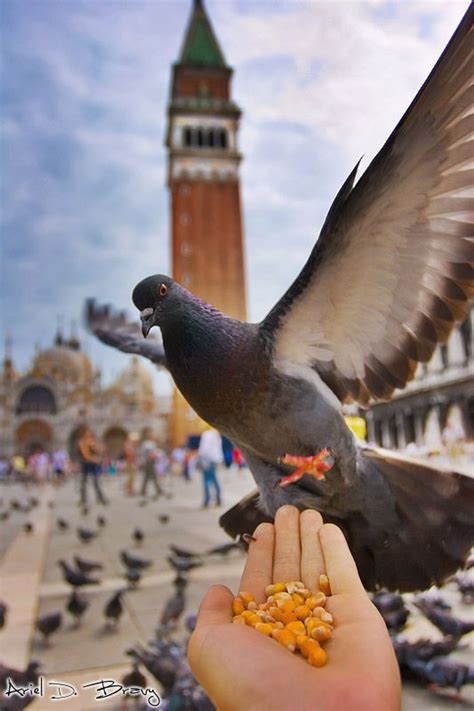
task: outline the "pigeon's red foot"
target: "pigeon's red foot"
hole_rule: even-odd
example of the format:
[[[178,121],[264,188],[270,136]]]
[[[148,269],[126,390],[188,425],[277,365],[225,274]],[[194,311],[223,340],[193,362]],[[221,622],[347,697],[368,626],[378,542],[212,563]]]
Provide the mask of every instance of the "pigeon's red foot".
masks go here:
[[[279,459],[279,463],[297,467],[293,473],[280,479],[279,484],[282,488],[299,480],[306,474],[308,474],[319,480],[323,480],[327,471],[331,470],[334,461],[327,461],[328,458],[332,458],[331,452],[326,448],[321,450],[318,454],[309,456],[296,456],[287,454]]]
[[[427,689],[431,692],[436,695],[457,703],[464,703],[466,699],[462,695],[459,691],[455,692],[451,692],[447,691],[435,683],[431,683],[427,685]]]

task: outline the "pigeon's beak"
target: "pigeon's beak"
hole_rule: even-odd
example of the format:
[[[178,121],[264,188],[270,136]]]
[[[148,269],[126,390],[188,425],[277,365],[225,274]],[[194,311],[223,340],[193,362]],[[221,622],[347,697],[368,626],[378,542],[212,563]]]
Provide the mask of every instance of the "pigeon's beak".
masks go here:
[[[142,325],[142,329],[141,327],[142,333],[144,338],[146,338],[150,330],[154,324],[153,316],[154,312],[152,308],[147,308],[140,312],[140,318]]]

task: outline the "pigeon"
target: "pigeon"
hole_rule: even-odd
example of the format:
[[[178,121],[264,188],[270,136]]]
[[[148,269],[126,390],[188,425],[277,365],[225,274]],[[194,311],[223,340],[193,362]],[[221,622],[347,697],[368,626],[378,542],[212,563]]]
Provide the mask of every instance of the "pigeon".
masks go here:
[[[406,607],[403,599],[401,595],[395,593],[385,592],[378,592],[372,596],[372,603],[376,606],[385,622],[387,627],[390,632],[400,632],[405,626],[410,613]]]
[[[178,572],[178,573],[173,581],[173,584],[176,589],[183,589],[187,587],[188,581],[187,577],[180,572]]]
[[[30,522],[25,522],[24,527],[23,525],[24,531],[25,533],[29,534],[33,533],[34,529],[34,527],[32,523]]]
[[[39,670],[41,665],[38,661],[32,660],[28,665],[25,670],[16,670],[18,669],[8,667],[0,663],[0,687],[3,691],[6,687],[6,682],[9,677],[17,687],[28,687],[29,684],[37,684],[39,677]],[[4,698],[2,698],[2,705],[4,702]]]
[[[173,554],[181,558],[186,558],[193,559],[201,557],[199,554],[184,548],[177,546],[173,544],[169,544],[169,547]]]
[[[73,616],[78,624],[80,621],[83,615],[91,603],[84,597],[79,595],[76,590],[73,590],[70,596],[66,606],[66,610]]]
[[[413,601],[416,602],[418,601],[425,602],[432,607],[434,607],[440,610],[449,611],[451,610],[451,606],[440,593],[436,591],[437,592],[427,592],[427,593],[415,596]]]
[[[70,527],[69,526],[68,522],[61,518],[58,518],[56,522],[56,524],[59,530],[64,531],[68,529]]]
[[[103,569],[103,565],[99,562],[89,561],[84,559],[77,555],[74,555],[74,561],[76,566],[79,571],[86,574],[95,570],[99,570]]]
[[[5,521],[9,519],[10,513],[9,511],[4,511],[0,513],[0,521]]]
[[[34,497],[29,497],[28,501],[29,505],[33,508],[38,506],[39,505],[39,501],[38,498]]]
[[[121,598],[124,592],[122,589],[113,595],[107,602],[104,608],[104,615],[107,621],[111,620],[116,627],[120,618],[123,612],[123,607]]]
[[[55,612],[53,613],[47,614],[37,619],[36,626],[39,632],[41,633],[46,644],[48,643],[50,635],[59,629],[62,623],[62,612]]]
[[[471,575],[466,572],[462,572],[455,575],[451,579],[457,586],[462,598],[462,602],[467,605],[471,605],[474,604],[474,580]]]
[[[443,688],[450,687],[455,689],[459,693],[451,698],[460,702],[462,698],[459,694],[461,688],[465,685],[474,683],[474,666],[466,665],[453,660],[442,658],[436,658],[429,661],[415,660],[410,661],[410,670],[422,681],[428,683],[429,689],[435,693],[439,693]]]
[[[81,527],[78,527],[77,532],[79,538],[81,542],[85,543],[89,543],[92,540],[98,535],[96,531],[92,531],[92,530]]]
[[[450,635],[456,637],[460,637],[470,632],[474,631],[474,621],[468,621],[462,620],[449,613],[440,610],[435,606],[431,606],[425,601],[417,601],[414,603],[426,618],[445,635]]]
[[[411,642],[400,637],[392,637],[392,641],[394,649],[401,671],[409,670],[411,662],[415,660],[426,662],[436,657],[448,655],[458,647],[459,637],[447,636],[437,642],[430,639],[421,639]]]
[[[139,311],[143,337],[155,326],[161,329],[162,343],[154,342],[149,352],[129,329],[126,337],[103,319],[89,318],[89,328],[100,338],[128,352],[140,353],[168,369],[178,389],[196,413],[234,443],[247,463],[259,488],[219,518],[224,531],[234,537],[274,518],[276,511],[284,504],[320,510],[325,521],[337,524],[344,532],[366,589],[415,591],[441,583],[465,562],[474,539],[474,478],[357,442],[342,416],[342,402],[364,406],[387,399],[413,379],[418,362],[428,362],[439,343],[445,343],[455,325],[465,319],[474,291],[472,225],[473,201],[464,194],[473,184],[473,171],[464,168],[473,158],[471,136],[471,53],[474,8],[471,4],[436,66],[379,153],[356,183],[357,164],[337,194],[306,265],[261,323],[246,323],[227,317],[164,274],[155,274],[137,283],[131,298]]]
[[[169,522],[170,518],[171,517],[167,514],[159,514],[158,517],[159,522],[163,524],[167,524]]]
[[[130,583],[130,587],[135,588],[138,584],[141,578],[141,574],[139,570],[135,568],[127,568],[125,575],[126,580]]]
[[[220,545],[216,546],[210,549],[206,553],[206,555],[220,555],[223,557],[227,557],[229,553],[235,550],[242,552],[245,548],[240,540],[236,542],[227,543]]]
[[[0,600],[0,629],[2,629],[5,625],[8,612],[8,605]]]
[[[168,563],[178,572],[188,572],[194,568],[199,567],[203,565],[202,561],[197,559],[185,558],[174,556],[168,556],[167,559]]]
[[[131,671],[124,675],[121,680],[122,687],[128,688],[132,687],[139,688],[146,688],[147,684],[146,677],[139,671],[138,664],[134,663]]]
[[[137,545],[141,545],[143,542],[145,536],[144,535],[143,531],[139,528],[135,528],[133,532],[132,537],[136,544]]]
[[[164,697],[169,695],[174,684],[179,665],[179,662],[164,650],[157,651],[147,650],[139,645],[134,646],[125,653],[130,656],[145,667],[150,674],[159,682],[162,687]]]
[[[169,624],[177,621],[182,614],[185,608],[185,601],[184,588],[180,587],[174,595],[168,599],[166,603],[160,619],[160,623],[161,627],[167,628]]]
[[[105,527],[107,522],[104,516],[98,516],[97,519],[97,526],[101,528]]]
[[[17,499],[12,499],[10,502],[10,506],[13,511],[21,511],[22,509],[22,507],[20,503]]]
[[[92,578],[80,570],[74,570],[65,560],[59,560],[57,564],[61,567],[64,580],[73,587],[80,587],[86,585],[95,585],[100,584],[100,580],[96,578]]]
[[[140,570],[146,569],[152,565],[152,561],[133,556],[129,554],[125,551],[120,551],[120,557],[121,561],[125,567],[130,568],[134,568]]]

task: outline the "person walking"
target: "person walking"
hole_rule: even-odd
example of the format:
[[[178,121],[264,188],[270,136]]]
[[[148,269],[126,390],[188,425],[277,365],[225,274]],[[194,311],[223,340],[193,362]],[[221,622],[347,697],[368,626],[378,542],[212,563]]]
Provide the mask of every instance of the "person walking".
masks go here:
[[[217,466],[223,462],[222,438],[219,431],[209,426],[202,434],[199,445],[198,454],[199,468],[201,469],[203,482],[203,492],[204,496],[203,501],[202,508],[206,508],[210,505],[211,489],[214,489],[216,502],[216,506],[221,506],[221,492],[216,472]]]
[[[81,505],[85,507],[87,504],[87,481],[92,480],[95,489],[97,501],[103,505],[107,503],[100,486],[99,480],[100,462],[100,447],[94,436],[89,428],[84,428],[83,432],[78,441],[78,445],[81,467],[80,498]]]
[[[136,433],[132,432],[127,437],[124,447],[125,471],[126,478],[125,487],[125,494],[129,496],[134,496],[134,482],[136,474],[137,462],[137,442],[140,436]]]
[[[140,495],[145,497],[150,482],[152,482],[155,488],[155,498],[157,498],[163,493],[158,481],[155,467],[155,463],[158,453],[158,449],[150,431],[151,430],[145,430],[144,437],[140,449],[140,455],[141,465],[143,469],[143,477]]]

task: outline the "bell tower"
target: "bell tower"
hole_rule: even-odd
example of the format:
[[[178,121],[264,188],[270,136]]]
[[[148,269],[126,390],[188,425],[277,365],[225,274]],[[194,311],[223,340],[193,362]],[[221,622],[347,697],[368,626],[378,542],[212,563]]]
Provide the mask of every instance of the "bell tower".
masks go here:
[[[239,176],[240,155],[237,140],[241,111],[231,98],[232,70],[226,63],[202,0],[193,0],[192,10],[179,59],[173,66],[166,143],[168,150],[168,184],[170,192],[172,257],[172,275],[175,280],[228,315],[242,320],[246,319],[246,302]],[[174,396],[171,435],[173,444],[183,444],[189,434],[197,434],[202,428],[199,420],[177,391]]]

